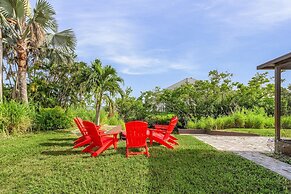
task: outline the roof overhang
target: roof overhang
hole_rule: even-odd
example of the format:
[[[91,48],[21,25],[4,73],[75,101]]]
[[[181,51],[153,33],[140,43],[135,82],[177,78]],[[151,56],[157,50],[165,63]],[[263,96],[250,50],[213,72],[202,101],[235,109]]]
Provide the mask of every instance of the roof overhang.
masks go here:
[[[276,68],[274,67],[280,67],[282,69],[291,69],[291,52],[287,54],[272,60],[258,66],[257,65],[257,70],[272,70]]]

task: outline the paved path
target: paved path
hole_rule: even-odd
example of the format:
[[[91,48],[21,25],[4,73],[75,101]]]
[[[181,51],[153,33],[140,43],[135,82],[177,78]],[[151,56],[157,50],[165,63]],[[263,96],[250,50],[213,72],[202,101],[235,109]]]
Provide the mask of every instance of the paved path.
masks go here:
[[[235,153],[262,166],[279,174],[290,180],[291,180],[291,165],[282,162],[273,158],[269,157],[261,153],[268,153],[273,152],[274,148],[274,141],[268,137],[260,137],[254,136],[256,137],[242,136],[219,136],[202,134],[192,135],[202,141],[214,147],[219,150],[224,151],[230,151]]]

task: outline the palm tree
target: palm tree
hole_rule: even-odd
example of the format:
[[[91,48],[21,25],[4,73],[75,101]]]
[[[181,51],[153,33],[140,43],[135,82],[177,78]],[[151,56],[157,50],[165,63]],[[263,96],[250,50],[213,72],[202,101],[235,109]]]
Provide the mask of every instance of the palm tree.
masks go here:
[[[120,86],[121,83],[123,83],[123,79],[117,75],[117,74],[116,70],[112,67],[108,65],[102,68],[102,64],[100,60],[96,59],[91,65],[92,65],[91,70],[92,68],[92,71],[88,79],[87,83],[89,87],[91,87],[92,91],[94,94],[96,102],[96,124],[99,125],[100,123],[100,115],[101,107],[103,99],[106,99],[111,101],[114,96],[119,93],[120,95],[124,94]]]
[[[14,49],[17,55],[18,75],[18,81],[21,102],[28,103],[27,88],[27,83],[26,78],[27,74],[29,57],[35,56],[33,52],[39,53],[39,50],[44,48],[44,45],[52,43],[48,50],[63,53],[67,51],[65,48],[69,46],[74,49],[75,45],[75,37],[71,31],[69,30],[57,33],[57,24],[55,18],[54,19],[55,12],[52,6],[45,0],[38,0],[32,14],[31,12],[29,0],[0,0],[0,12],[3,16],[2,20],[11,33],[11,39],[14,43]],[[56,56],[60,53],[50,53]],[[53,32],[50,34],[47,32]]]

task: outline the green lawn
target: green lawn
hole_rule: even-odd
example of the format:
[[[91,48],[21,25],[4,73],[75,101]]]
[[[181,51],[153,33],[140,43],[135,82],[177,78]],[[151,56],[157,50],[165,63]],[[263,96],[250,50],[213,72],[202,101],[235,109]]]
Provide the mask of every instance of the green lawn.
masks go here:
[[[151,157],[135,156],[128,159],[125,156],[125,143],[120,141],[118,152],[111,149],[96,158],[89,157],[89,155],[80,153],[81,149],[75,150],[71,149],[74,138],[69,132],[60,131],[45,133],[33,134],[5,139],[1,139],[0,148],[0,166],[1,170],[0,179],[0,193],[117,193],[222,193],[289,193],[291,186],[290,181],[249,161],[230,153],[220,152],[190,136],[177,136],[181,145],[174,150],[169,150],[161,146],[156,145],[150,148]]]
[[[247,133],[257,134],[261,136],[274,136],[275,134],[275,129],[254,129],[238,128],[234,128],[232,129],[225,129],[224,131],[238,132],[242,132]],[[281,136],[284,137],[291,137],[291,129],[285,129],[281,130]]]

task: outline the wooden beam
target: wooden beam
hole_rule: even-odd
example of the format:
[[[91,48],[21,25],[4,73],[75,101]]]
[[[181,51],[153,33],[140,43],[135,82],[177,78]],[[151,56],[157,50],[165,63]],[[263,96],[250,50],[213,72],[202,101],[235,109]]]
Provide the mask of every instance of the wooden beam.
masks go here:
[[[280,151],[278,149],[277,143],[278,145],[278,141],[280,141],[280,132],[281,110],[281,68],[280,66],[276,66],[275,69],[275,115],[275,150],[276,152]]]

